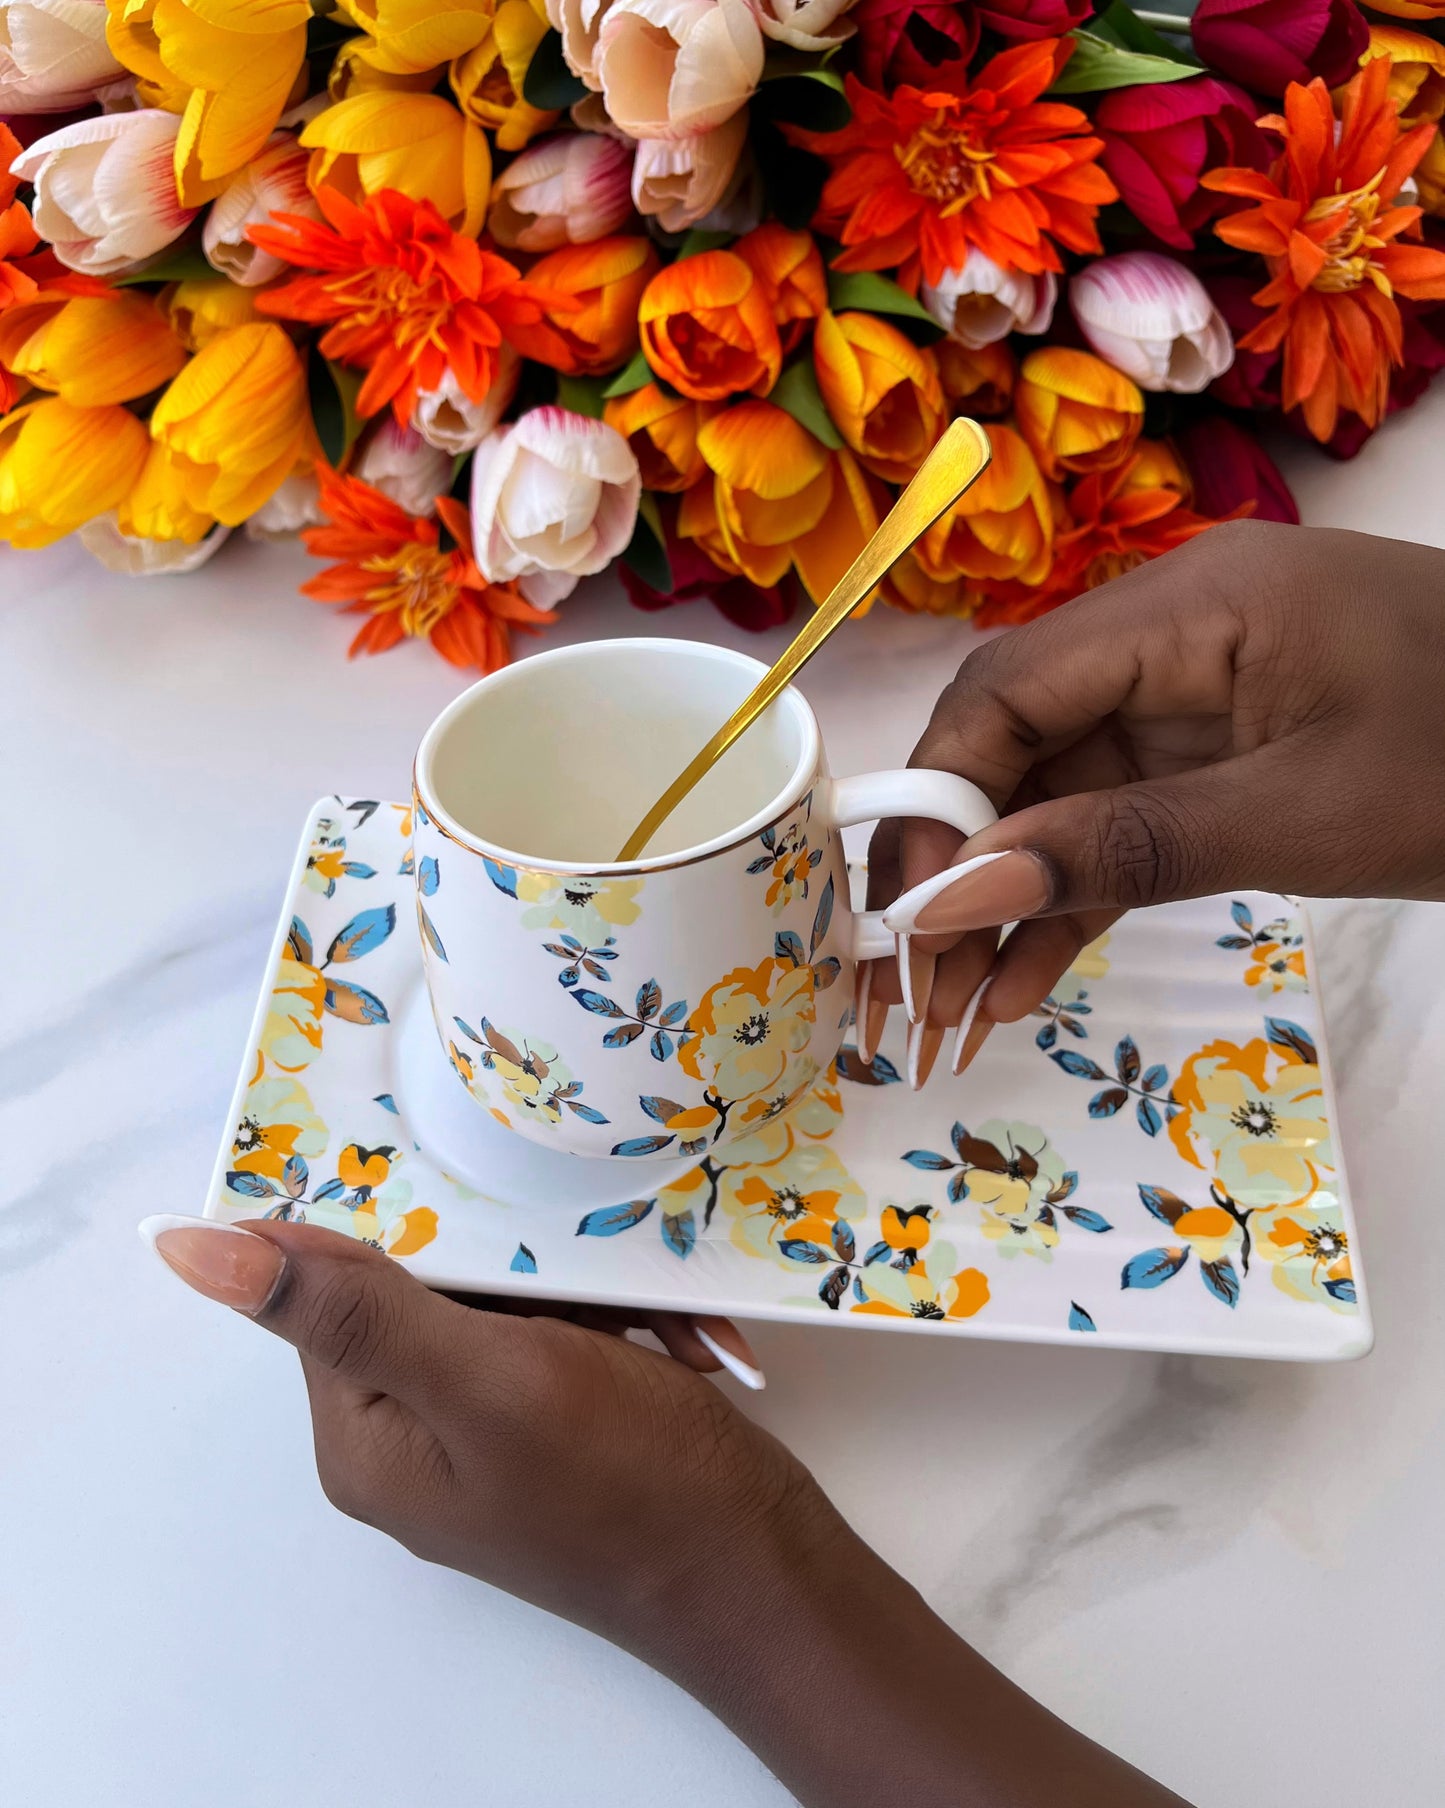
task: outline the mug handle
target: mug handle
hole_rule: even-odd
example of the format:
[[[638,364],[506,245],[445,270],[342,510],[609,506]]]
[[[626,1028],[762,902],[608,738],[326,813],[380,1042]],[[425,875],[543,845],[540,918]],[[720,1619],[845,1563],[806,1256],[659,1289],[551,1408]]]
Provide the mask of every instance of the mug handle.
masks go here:
[[[904,769],[861,774],[833,782],[828,819],[837,828],[893,817],[924,817],[949,824],[966,837],[974,835],[998,820],[997,813],[983,791],[958,775],[931,769]],[[855,914],[851,958],[858,961],[891,957],[896,951],[896,936],[882,926],[882,910]]]

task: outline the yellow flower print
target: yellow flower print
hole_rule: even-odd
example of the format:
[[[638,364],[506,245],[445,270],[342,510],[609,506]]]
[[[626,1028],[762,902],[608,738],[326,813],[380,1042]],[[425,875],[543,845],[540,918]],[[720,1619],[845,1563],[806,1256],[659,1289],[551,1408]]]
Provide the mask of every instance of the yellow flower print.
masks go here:
[[[1303,948],[1268,941],[1254,947],[1245,974],[1245,983],[1256,988],[1263,994],[1275,994],[1286,991],[1305,991],[1309,989]]]
[[[249,1086],[233,1139],[231,1154],[233,1171],[258,1175],[270,1180],[280,1180],[288,1160],[293,1156],[313,1157],[326,1149],[328,1128],[316,1114],[309,1096],[299,1082],[289,1077],[263,1079]]]
[[[1213,1174],[1221,1188],[1243,1208],[1262,1209],[1298,1204],[1310,1198],[1334,1164],[1320,1073],[1313,1059],[1302,1059],[1300,1047],[1258,1039],[1241,1046],[1222,1041],[1211,1043],[1187,1059],[1173,1092],[1182,1109],[1169,1123],[1169,1134],[1180,1154],[1193,1165]]]
[[[523,928],[569,933],[586,947],[603,947],[610,932],[637,922],[641,912],[639,896],[643,886],[643,879],[599,878],[517,869],[515,897],[528,906],[520,918]]]
[[[857,1274],[857,1287],[866,1296],[851,1306],[853,1313],[917,1318],[940,1321],[957,1321],[975,1316],[990,1300],[989,1280],[978,1268],[957,1268],[958,1253],[947,1243],[937,1245],[926,1260],[918,1253],[929,1240],[931,1207],[884,1208],[881,1242],[900,1251],[895,1261],[884,1260],[877,1245]],[[935,1281],[929,1273],[929,1261],[942,1280]]]
[[[1244,1230],[1238,1219],[1220,1205],[1185,1209],[1174,1221],[1173,1230],[1180,1240],[1191,1248],[1201,1264],[1214,1264],[1234,1256],[1242,1245]]]
[[[1067,1169],[1063,1158],[1042,1129],[1024,1122],[987,1120],[972,1131],[955,1124],[951,1157],[924,1150],[911,1150],[904,1158],[925,1171],[952,1171],[948,1192],[951,1201],[970,1200],[979,1207],[982,1235],[999,1245],[1000,1253],[1011,1258],[1022,1251],[1048,1260],[1060,1239],[1059,1208],[1084,1229],[1101,1233],[1112,1227],[1096,1213],[1076,1205],[1065,1205],[1077,1186],[1077,1174]]]
[[[815,1018],[813,969],[808,966],[794,967],[769,956],[755,968],[739,967],[709,988],[687,1021],[691,1035],[677,1056],[685,1072],[723,1100],[742,1101],[797,1088],[782,1085],[811,1038]]]
[[[491,1066],[501,1079],[507,1099],[524,1121],[540,1122],[552,1127],[561,1122],[562,1106],[558,1098],[573,1078],[551,1044],[522,1038],[517,1043],[502,1037],[505,1048],[493,1044]]]
[[[1069,975],[1081,980],[1095,980],[1103,978],[1109,972],[1110,960],[1106,953],[1112,936],[1107,932],[1083,948],[1067,971]]]
[[[279,963],[257,1049],[257,1066],[253,1079],[261,1080],[267,1064],[287,1074],[300,1073],[322,1049],[325,980],[316,967],[285,953]]]
[[[1306,1207],[1279,1212],[1256,1235],[1256,1251],[1259,1257],[1271,1265],[1276,1286],[1286,1294],[1302,1301],[1324,1303],[1339,1312],[1355,1311],[1357,1298],[1350,1259],[1348,1237],[1339,1203],[1321,1193]]]
[[[308,889],[328,898],[334,896],[338,881],[345,877],[370,878],[375,876],[375,869],[348,857],[344,826],[332,818],[318,818],[302,881]]]
[[[429,1206],[410,1209],[412,1184],[396,1172],[404,1157],[389,1145],[372,1148],[348,1143],[338,1158],[336,1179],[287,1216],[342,1232],[399,1258],[414,1254],[432,1241],[437,1234],[438,1216]]]
[[[795,1148],[780,1161],[764,1166],[729,1167],[721,1173],[718,1192],[719,1206],[729,1221],[732,1242],[752,1255],[776,1255],[787,1261],[780,1246],[785,1243],[816,1245],[830,1251],[834,1225],[840,1218],[851,1222],[863,1216],[867,1203],[863,1191],[831,1149],[817,1144]]]

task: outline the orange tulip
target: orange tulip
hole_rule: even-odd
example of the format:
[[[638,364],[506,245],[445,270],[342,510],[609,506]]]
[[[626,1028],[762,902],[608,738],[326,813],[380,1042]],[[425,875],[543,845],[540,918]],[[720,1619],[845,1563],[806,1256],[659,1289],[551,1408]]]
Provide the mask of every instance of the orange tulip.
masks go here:
[[[119,290],[93,296],[74,296],[55,309],[53,301],[42,301],[9,311],[0,328],[0,358],[13,373],[81,408],[132,401],[162,386],[184,365],[187,354],[152,299],[136,292]]]
[[[993,450],[992,462],[967,492],[926,532],[915,551],[922,573],[940,584],[966,577],[986,581],[1015,580],[1034,587],[1044,581],[1051,567],[1057,493],[1044,479],[1026,443],[1014,429],[993,423],[985,428]]]
[[[953,403],[962,405],[961,411],[977,418],[1000,416],[1009,410],[1017,376],[1017,361],[1006,340],[995,342],[973,350],[952,339],[945,338],[933,348],[945,397]]]
[[[765,290],[785,355],[796,346],[810,324],[828,308],[826,272],[817,245],[808,231],[789,229],[778,221],[768,221],[736,240],[730,249],[749,266]]]
[[[877,479],[869,477],[847,449],[840,449],[831,456],[832,487],[828,505],[814,526],[795,537],[793,550],[796,569],[814,604],[821,604],[846,572],[878,527],[891,502],[891,495]],[[856,609],[854,614],[865,614],[880,593],[875,588]]]
[[[742,574],[764,589],[778,583],[792,564],[794,541],[818,525],[832,500],[833,472],[828,450],[785,411],[766,401],[749,401],[717,413],[698,432],[698,447],[714,479],[710,499],[704,495],[707,485],[695,486],[683,496],[678,532],[697,541],[731,575]]]
[[[782,350],[766,289],[743,258],[719,249],[681,259],[658,272],[646,286],[639,309],[641,344],[648,363],[657,376],[691,399],[711,401],[746,392],[762,396],[770,390],[781,369]]]
[[[1369,43],[1360,60],[1362,65],[1382,56],[1392,59],[1387,91],[1395,104],[1402,124],[1409,126],[1424,120],[1438,122],[1445,114],[1445,46],[1417,32],[1372,22],[1369,29]]]
[[[697,443],[698,429],[717,412],[718,404],[704,403],[665,392],[651,381],[629,394],[606,401],[602,418],[625,437],[638,461],[645,490],[673,493],[688,490],[706,475],[707,467]]]
[[[891,569],[882,586],[882,595],[889,606],[906,613],[925,614],[943,617],[968,618],[975,612],[981,594],[958,577],[942,581],[932,578],[924,571],[915,550],[905,554]]]
[[[1173,490],[1186,504],[1193,501],[1193,485],[1190,475],[1169,442],[1142,438],[1136,444],[1134,457],[1124,478],[1121,488],[1122,493],[1142,489],[1158,489]]]
[[[638,345],[638,304],[658,265],[657,253],[647,238],[617,236],[557,249],[539,259],[528,274],[528,280],[558,298],[544,305],[540,322],[513,327],[508,337],[521,355],[568,374],[594,375],[617,370],[632,356]]]
[[[1044,475],[1055,481],[1065,472],[1085,474],[1119,464],[1130,452],[1143,424],[1143,396],[1135,383],[1092,353],[1052,345],[1030,353],[1022,364],[1013,400],[1019,426]]]
[[[814,364],[824,403],[845,440],[871,473],[888,481],[902,483],[910,479],[942,431],[947,412],[936,363],[930,351],[917,347],[885,319],[855,311],[836,315],[825,311],[818,320],[813,343]]]

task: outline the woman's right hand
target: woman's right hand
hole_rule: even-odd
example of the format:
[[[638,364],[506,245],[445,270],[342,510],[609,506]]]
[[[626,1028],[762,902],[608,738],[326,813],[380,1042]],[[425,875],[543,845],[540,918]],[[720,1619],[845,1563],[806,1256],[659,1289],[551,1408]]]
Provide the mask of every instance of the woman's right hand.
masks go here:
[[[956,1026],[954,1072],[963,1071],[994,1022],[1018,1020],[1038,1005],[1081,949],[1128,908],[1244,887],[1322,895],[1445,897],[1445,551],[1351,533],[1242,522],[1227,524],[972,653],[941,698],[909,763],[959,773],[986,790],[1001,820],[961,846],[955,833],[934,823],[882,824],[870,854],[870,905],[885,906],[912,983],[910,1068],[920,1084],[949,1026]],[[883,962],[860,980],[860,1044],[871,1053],[890,1004],[903,997],[897,963]],[[1021,923],[999,948],[1000,926]]]

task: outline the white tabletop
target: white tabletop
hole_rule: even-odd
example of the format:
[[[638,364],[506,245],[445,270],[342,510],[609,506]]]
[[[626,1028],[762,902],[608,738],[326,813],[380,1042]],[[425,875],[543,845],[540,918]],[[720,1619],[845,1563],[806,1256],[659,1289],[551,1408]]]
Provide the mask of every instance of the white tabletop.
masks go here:
[[[199,1209],[302,816],[320,794],[403,795],[411,750],[460,677],[422,647],[347,665],[348,623],[295,594],[305,555],[236,542],[200,575],[145,583],[105,575],[78,549],[0,554],[0,700],[5,944],[0,1039],[0,1778],[24,1808],[413,1808],[417,1805],[770,1808],[789,1799],[744,1749],[671,1685],[588,1635],[408,1554],[328,1508],[313,1477],[304,1394],[291,1350],[176,1284],[134,1237],[143,1213]],[[770,1390],[746,1406],[803,1455],[854,1523],[982,1650],[1049,1705],[1205,1808],[1435,1808],[1444,1769],[1445,1232],[1440,1125],[1445,1122],[1445,911],[1373,902],[1320,907],[1320,967],[1378,1340],[1360,1364],[1309,1367],[756,1328]],[[971,635],[959,626],[879,612],[835,641],[806,677],[838,771],[901,761]],[[1346,466],[1293,454],[1290,470],[1308,519],[1439,541],[1444,387]],[[566,635],[664,632],[775,649],[733,631],[704,603],[640,618],[604,584],[564,604]]]

